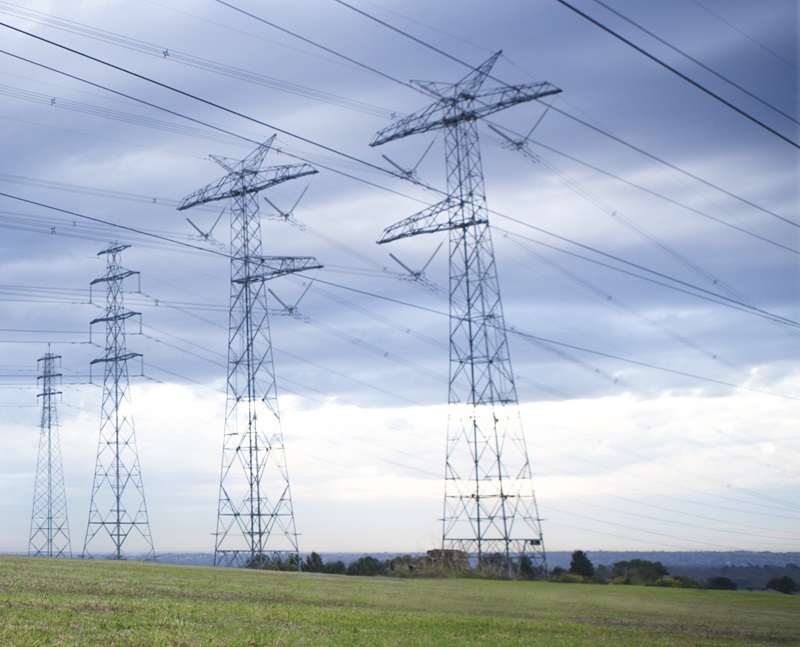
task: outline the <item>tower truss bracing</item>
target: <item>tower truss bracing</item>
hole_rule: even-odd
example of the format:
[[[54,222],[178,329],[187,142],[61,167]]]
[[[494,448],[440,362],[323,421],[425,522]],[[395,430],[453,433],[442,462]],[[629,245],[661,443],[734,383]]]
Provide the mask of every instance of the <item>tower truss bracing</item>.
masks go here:
[[[42,403],[39,447],[33,503],[31,527],[28,555],[33,556],[56,557],[71,557],[70,539],[62,461],[60,445],[56,398],[62,392],[57,389],[62,374],[56,372],[59,355],[51,354],[49,347],[47,353],[37,361],[40,366],[41,374],[38,378],[41,384],[41,391],[38,395]]]
[[[215,545],[215,565],[240,566],[263,569],[284,567],[299,563],[297,536],[283,436],[280,422],[265,281],[283,275],[322,267],[312,258],[263,256],[259,213],[258,192],[283,182],[316,173],[308,164],[261,167],[273,141],[274,135],[242,161],[211,156],[227,173],[224,177],[187,197],[179,204],[179,210],[214,201],[229,200],[231,217],[231,271],[226,409]]]
[[[486,90],[481,88],[501,52],[496,54],[455,84],[414,82],[437,99],[433,104],[379,132],[370,144],[374,146],[407,136],[439,129],[444,131],[448,195],[443,201],[386,229],[378,242],[385,243],[413,235],[449,231],[450,303],[450,356],[449,403],[443,526],[443,550],[465,551],[479,568],[508,575],[529,568],[546,571],[546,557],[514,379],[512,371],[489,224],[477,127],[478,120],[504,108],[558,93],[558,89],[547,83],[507,86]]]
[[[123,295],[123,280],[139,273],[120,267],[120,254],[130,246],[113,244],[97,254],[106,257],[107,266],[105,275],[92,281],[91,285],[106,284],[106,307],[103,315],[92,320],[91,325],[105,323],[105,350],[103,356],[92,361],[92,365],[103,364],[104,373],[101,421],[96,464],[87,529],[82,556],[121,559],[134,552],[155,560],[136,442],[130,392],[128,361],[142,355],[126,351],[125,321],[141,313],[125,310]]]

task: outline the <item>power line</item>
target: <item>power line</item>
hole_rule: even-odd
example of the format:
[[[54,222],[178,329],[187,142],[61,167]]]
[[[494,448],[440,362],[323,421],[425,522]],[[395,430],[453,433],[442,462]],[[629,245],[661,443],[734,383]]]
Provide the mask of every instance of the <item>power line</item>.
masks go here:
[[[581,119],[555,107],[551,104],[548,108],[609,138],[628,147],[637,152],[646,156],[655,161],[727,195],[752,207],[795,226],[800,226],[793,222],[781,216],[714,184],[684,170],[615,136],[608,132]],[[336,2],[374,21],[463,66],[473,70],[472,65],[416,37],[411,34],[350,5],[342,0],[333,0]],[[505,83],[489,73],[488,77],[501,83]],[[415,88],[418,92],[421,88]],[[790,141],[793,145],[798,146]]]
[[[619,257],[529,224],[514,218],[497,213],[496,214],[516,223],[609,258],[621,263],[629,265],[714,297],[715,303],[717,298],[740,306],[750,312],[792,325],[800,325],[793,321],[773,314],[758,308],[707,290],[623,259]],[[210,248],[203,247],[143,230],[97,218],[6,193],[0,191],[0,196],[6,197],[33,205],[140,234],[194,250],[229,258],[226,254]],[[355,288],[348,288],[316,278],[315,280],[321,283],[340,287],[371,296],[380,296]],[[380,297],[387,301],[409,305],[390,297]],[[442,314],[438,311],[420,306],[414,306],[420,309]],[[556,247],[552,248],[566,253],[571,253]],[[631,274],[645,280],[650,280],[643,277]],[[702,298],[708,298],[701,295],[693,294]],[[623,271],[618,268],[611,268]]]
[[[745,377],[750,377],[748,373],[718,354],[714,353],[697,343],[655,320],[618,298],[607,292],[595,283],[583,278],[560,264],[542,254],[528,250],[542,262],[548,265],[564,276],[581,286],[601,299],[603,303],[612,305],[648,324],[675,341],[699,352],[710,359],[724,365]]]
[[[585,523],[589,521],[626,529],[639,531],[640,524],[634,525],[630,525],[613,522],[605,519],[587,516],[584,513],[580,514],[555,506],[550,505],[549,508],[557,511],[563,514],[579,517]],[[733,546],[728,546],[701,540],[693,539],[691,545],[693,546],[698,544],[713,547],[717,550],[722,549],[734,551],[739,549]],[[648,535],[652,535],[672,538],[676,537],[674,533],[666,533],[649,530],[650,531],[641,531]]]
[[[361,102],[263,75],[188,54],[174,49],[156,45],[104,30],[95,29],[88,26],[61,18],[56,18],[52,14],[17,8],[8,8],[8,4],[0,1],[0,6],[7,6],[3,13],[34,20],[39,24],[45,24],[66,32],[76,34],[164,60],[172,61],[225,76],[268,87],[289,93],[339,105],[351,109],[382,117],[390,117],[391,111]]]
[[[798,68],[795,62],[790,61],[748,34],[728,20],[719,15],[697,0],[689,0],[693,3],[741,35],[785,63],[797,72]]]
[[[775,497],[766,495],[743,487],[724,482],[711,478],[707,475],[700,474],[677,467],[672,469],[686,476],[690,476],[723,488],[737,492],[766,501],[781,508],[794,508],[800,511],[800,504]],[[635,458],[653,461],[652,457],[634,450],[609,443],[613,447],[618,451],[635,457]]]
[[[540,241],[529,239],[513,232],[501,229],[505,234],[524,239],[537,244],[608,268],[631,276],[640,280],[644,280],[674,290],[710,301],[719,305],[725,305],[752,314],[760,316],[784,325],[797,326],[797,323],[756,307],[744,301],[730,298],[669,276],[596,249],[557,235],[529,224],[507,217],[513,221],[541,232],[613,259],[617,262],[625,264],[661,277],[690,289],[685,289],[676,285],[660,282],[606,263],[553,246]],[[191,245],[187,245],[194,251],[203,252],[212,250]],[[94,240],[108,237],[101,235],[93,237],[77,236],[83,238]],[[116,223],[106,222],[108,226],[130,229]],[[185,244],[167,237],[161,236],[160,238],[173,243]],[[141,231],[143,235],[150,236],[151,232]],[[320,278],[316,280],[321,283],[328,283]],[[395,301],[389,297],[384,297],[390,301]],[[345,251],[350,251],[345,245]],[[49,208],[49,205],[41,205]],[[301,227],[302,231],[307,228]],[[349,288],[361,292],[354,288]],[[81,217],[92,218],[87,216]]]
[[[0,192],[0,196],[47,209],[110,226],[118,228],[148,237],[150,237],[177,245],[224,257],[229,259],[229,255],[210,248],[206,248],[182,241],[177,240],[151,232],[90,216],[77,212],[60,208],[55,206],[9,194],[4,192]]]
[[[118,235],[111,226],[79,224],[76,219],[72,219],[72,223],[61,218],[55,218],[19,213],[0,211],[0,228],[30,232],[51,236],[60,236],[85,240],[101,241],[108,242],[109,238]],[[144,236],[140,237],[130,234],[129,240],[151,248],[174,248],[172,244],[157,242],[152,237],[148,238]],[[157,233],[166,236],[165,232],[156,232],[150,229],[145,236]],[[178,251],[196,253],[200,250],[190,249],[182,249]],[[180,234],[170,234],[172,238]]]
[[[727,227],[735,230],[796,255],[800,255],[800,250],[780,243],[757,233],[721,219],[663,194],[601,168],[562,151],[556,149],[540,141],[531,139],[530,141],[538,146],[590,169],[649,194]]]
[[[609,6],[601,0],[593,0],[595,2],[625,21],[672,50],[683,56],[703,69],[732,86],[753,99],[796,124],[800,125],[800,121],[772,105],[758,96],[726,77],[680,49],[671,44],[651,31],[643,27],[631,19]]]
[[[548,339],[525,332],[512,325],[508,327],[507,331],[530,341],[548,346],[548,350],[555,352],[563,357],[563,351],[556,350],[552,347],[562,347],[593,354],[657,370],[733,388],[746,390],[791,400],[800,400],[799,398],[773,392],[735,384],[691,373],[636,360],[582,347],[564,342]],[[317,278],[315,281],[334,287],[356,292],[370,297],[389,301],[433,313],[445,317],[450,315],[443,311],[438,311],[425,307],[342,285],[322,280]],[[571,356],[570,360],[581,365],[595,375],[602,371],[594,367],[587,367],[585,362]],[[622,384],[621,380],[609,375],[605,378],[616,384]]]
[[[53,96],[52,94],[46,94],[0,85],[0,94],[42,105],[49,105],[56,109],[63,109],[132,124],[194,137],[201,137],[209,140],[228,144],[235,143],[240,143],[240,137],[236,137],[234,141],[229,137],[218,136],[199,129],[158,120],[138,115]]]
[[[679,508],[672,508],[657,505],[651,502],[644,503],[635,499],[613,494],[606,491],[602,496],[609,497],[638,505],[645,505],[649,508],[654,508],[681,515],[715,522],[724,523],[720,520],[711,517],[706,514],[701,515],[688,512]],[[607,467],[601,463],[594,461],[587,461],[585,457],[572,454],[564,454],[570,459],[589,463],[596,466]],[[666,495],[658,491],[659,498],[673,499],[684,505],[688,503],[698,504],[698,502],[692,502],[677,497]],[[549,466],[548,469],[567,475],[582,477],[581,473]],[[759,530],[764,527],[738,522],[724,522],[734,525]],[[595,475],[592,479],[594,483],[602,483],[613,487],[614,483],[606,479],[602,479]],[[739,509],[725,507],[713,504],[714,509],[723,509],[740,513]],[[670,483],[653,479],[647,479],[665,485]],[[761,512],[769,516],[777,515],[773,512]],[[792,519],[793,517],[780,515],[780,518]],[[638,493],[643,493],[641,489],[636,488]],[[647,492],[649,496],[655,493]],[[668,466],[670,470],[675,469]]]
[[[526,139],[512,140],[505,135],[494,125],[490,125],[491,129],[500,134],[507,140],[504,146],[520,153],[527,159],[533,163],[543,166],[559,178],[570,188],[579,195],[596,206],[632,231],[694,272],[714,285],[720,285],[730,294],[744,300],[734,289],[726,285],[718,278],[689,259],[666,243],[660,240],[635,223],[625,217],[617,210],[607,204],[575,180],[571,179],[551,164],[532,152],[528,146]],[[781,248],[798,253],[798,251],[781,245]],[[710,219],[726,224],[720,220],[708,215]],[[750,233],[742,228],[735,227],[739,231]],[[764,239],[756,234],[756,238]]]
[[[210,251],[202,248],[200,248],[198,249],[203,249],[203,251]]]
[[[729,102],[703,85],[697,82],[632,42],[564,0],[554,0],[561,4],[634,49],[653,61],[739,114],[794,147],[800,150],[800,145],[762,122],[748,113]]]
[[[252,122],[311,145],[322,149],[389,175],[402,178],[402,174],[395,172],[326,145],[242,113],[191,93],[187,92],[168,84],[164,83],[85,53],[54,41],[0,21],[0,26],[35,39],[99,64],[152,84],[230,114]],[[27,60],[15,55],[9,54],[17,59]],[[0,53],[8,54],[10,53],[0,50]]]
[[[615,135],[597,126],[591,124],[554,106],[549,108],[561,115],[613,140],[632,150],[645,156],[677,172],[743,203],[793,226],[800,228],[799,224],[715,184],[681,168]]]
[[[178,206],[178,201],[156,196],[117,191],[69,183],[60,182],[4,173],[0,173],[0,181],[38,188],[43,188],[81,194],[97,197],[116,199],[134,202],[167,206],[174,208]],[[242,138],[237,138],[237,143]]]
[[[399,84],[418,90],[411,84],[376,69],[309,39],[254,14],[222,0],[215,0],[220,4],[264,24],[313,46],[368,71]]]
[[[414,36],[409,33],[394,26],[389,23],[378,18],[341,0],[335,0],[333,1],[395,32],[408,38],[417,43],[467,67],[471,68],[474,67],[453,56],[447,52],[428,43]],[[422,91],[422,88],[414,87],[418,91]],[[490,78],[495,78],[490,75],[486,75]]]
[[[515,150],[520,153],[531,162],[542,165],[556,175],[573,190],[582,197],[594,204],[618,222],[693,272],[713,285],[718,287],[741,302],[751,306],[747,299],[719,278],[700,266],[666,243],[660,240],[601,200],[576,181],[569,178],[552,165],[531,152],[524,139],[517,141],[513,141],[502,135],[508,140],[506,146]],[[573,279],[587,285],[586,281],[568,273]],[[495,131],[502,134],[496,127],[490,126]],[[789,330],[790,334],[797,334],[796,331]],[[775,321],[779,327],[784,327],[779,322]],[[717,355],[713,355],[713,359],[720,359]],[[565,269],[559,268],[562,272],[567,273]],[[546,262],[553,262],[541,257]],[[621,305],[618,301],[614,300],[616,304]],[[593,286],[592,291],[598,291]],[[656,327],[661,327],[651,321]]]
[[[751,305],[678,279],[636,263],[547,231],[509,216],[504,217],[527,228],[538,231],[628,266],[632,267],[690,289],[691,291],[653,280],[642,276],[563,249],[510,232],[505,232],[510,234],[549,248],[629,275],[650,282],[719,304],[726,305],[778,322],[793,326],[800,326],[798,322]]]
[[[373,17],[366,13],[351,6],[346,3],[339,0],[334,0],[337,2],[363,15],[368,18],[372,19],[381,24],[408,37],[415,41],[440,53],[454,60],[458,60],[445,52],[428,44],[421,40],[414,37],[407,33],[392,26],[385,22]],[[776,214],[771,214],[787,223],[792,225],[797,226],[797,224]],[[782,246],[789,251],[796,251],[788,247]],[[724,192],[733,197],[739,197],[734,195],[729,192]],[[754,203],[749,203],[750,205],[755,207],[760,208],[753,204]],[[697,176],[691,176],[695,179],[700,180]],[[724,221],[718,221],[726,225],[729,223],[724,223]],[[741,230],[743,231],[752,234],[752,232],[747,232],[747,230]],[[713,185],[710,185],[718,189],[720,188]],[[755,234],[756,237],[764,238]],[[663,163],[663,160],[657,160]],[[763,239],[769,242],[768,239]],[[227,4],[226,2],[222,4]],[[259,18],[253,16],[257,19]],[[676,170],[681,170],[680,168]],[[705,182],[707,184],[711,183]],[[306,38],[305,40],[308,42]]]
[[[510,331],[514,333],[538,342],[569,347],[574,349],[609,357],[615,359],[677,374],[682,376],[695,378],[736,388],[740,388],[782,397],[790,397],[733,384],[688,373],[616,356],[560,342],[549,340],[522,332],[511,327]],[[132,231],[142,235],[149,236],[169,242],[227,258],[226,254],[215,250],[201,247],[134,228],[113,223],[74,212],[0,192],[0,195],[71,215]],[[412,307],[447,317],[446,313],[425,307],[412,304],[366,291],[337,284],[319,279],[314,279],[323,284],[356,292],[361,294]],[[720,298],[727,299],[720,295],[714,295]],[[573,241],[569,241],[580,246],[585,247]],[[611,378],[615,383],[620,381]],[[533,229],[539,229],[530,225]],[[599,250],[593,250],[600,254]],[[622,260],[615,257],[616,260]],[[640,269],[645,269],[639,266]]]
[[[47,43],[178,93],[229,113],[254,122],[351,160],[359,164],[400,179],[410,180],[405,175],[376,165],[325,145],[287,131],[178,89],[75,50],[36,35],[0,22],[1,25]],[[619,138],[602,129],[550,105],[554,111],[670,168],[748,205],[794,226],[800,226],[790,220],[678,167]],[[99,88],[213,129],[226,134],[235,136],[245,141],[256,144],[255,140],[235,134],[202,121],[140,99],[6,51],[0,49],[2,53]],[[472,66],[402,31],[387,24],[387,26],[465,66]],[[317,165],[337,173],[384,190],[396,193],[392,190],[317,163]],[[441,190],[411,179],[412,182],[443,195]],[[303,158],[295,155],[295,158],[307,161]],[[370,17],[361,10],[356,11]],[[348,6],[340,0],[334,0]],[[260,20],[257,16],[253,16],[255,20]]]
[[[708,377],[703,377],[683,371],[660,366],[600,351],[589,349],[564,342],[559,342],[523,332],[512,327],[509,332],[534,342],[541,342],[584,352],[652,369],[670,373],[684,377],[689,377],[732,388],[746,390],[789,400],[800,401],[800,397],[796,397],[732,383]]]
[[[541,345],[547,350],[581,366],[592,374],[603,374],[602,370],[570,355],[566,355],[554,347],[564,347],[657,370],[734,388],[738,388],[793,400],[800,399],[768,391],[738,385],[695,374],[612,354],[537,336],[513,326],[506,329],[511,333]],[[317,278],[313,281],[327,286],[352,292],[431,313],[443,317],[449,317],[447,312],[430,308],[409,302]],[[372,353],[381,356],[386,356],[384,350],[367,343],[352,335],[338,332],[331,326],[308,319],[314,326]],[[610,375],[604,375],[605,379],[619,385],[624,385],[624,382]],[[412,368],[420,372],[427,372],[421,366],[411,363]],[[147,335],[144,336],[179,350],[172,345]],[[158,302],[168,306],[170,302],[159,298]],[[430,377],[440,380],[441,376],[430,373]],[[407,364],[409,362],[403,362],[392,356],[392,361]],[[195,356],[201,357],[188,351],[181,351]],[[147,295],[151,299],[155,298]]]
[[[139,103],[205,126],[212,129],[238,138],[253,144],[258,144],[258,141],[231,132],[222,128],[163,107],[114,89],[53,67],[13,53],[0,49],[0,53],[41,68],[66,77]],[[0,22],[0,26],[6,26],[5,24]]]
[[[245,136],[236,134],[223,128],[133,96],[78,76],[19,55],[0,49],[0,53],[52,72],[125,98],[195,123],[203,125],[216,131],[236,137],[245,142],[256,145],[260,142]],[[360,166],[367,166],[376,171],[388,174],[396,178],[408,180],[409,178],[398,172],[391,171],[324,145],[308,140],[303,140],[355,162]],[[315,160],[314,165],[359,182],[403,197],[409,197],[399,192],[319,162]],[[302,140],[303,138],[220,106],[221,109]],[[285,151],[277,148],[276,151],[298,160],[308,162],[312,161],[305,157]],[[412,182],[438,193],[443,191],[419,183],[412,179]],[[98,59],[92,59],[101,63],[106,64]],[[156,80],[151,82],[161,85]],[[175,92],[182,93],[179,89]],[[1,22],[0,26],[6,26]]]

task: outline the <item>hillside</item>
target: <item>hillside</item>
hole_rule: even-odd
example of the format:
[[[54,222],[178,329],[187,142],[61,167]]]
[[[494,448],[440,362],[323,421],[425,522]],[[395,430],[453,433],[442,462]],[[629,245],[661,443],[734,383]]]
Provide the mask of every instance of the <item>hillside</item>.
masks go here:
[[[795,644],[800,596],[617,586],[564,585],[544,582],[515,582],[474,579],[416,579],[348,577],[180,566],[155,563],[36,559],[4,556],[0,560],[0,644],[7,645],[393,645],[598,645],[670,645],[739,646]]]

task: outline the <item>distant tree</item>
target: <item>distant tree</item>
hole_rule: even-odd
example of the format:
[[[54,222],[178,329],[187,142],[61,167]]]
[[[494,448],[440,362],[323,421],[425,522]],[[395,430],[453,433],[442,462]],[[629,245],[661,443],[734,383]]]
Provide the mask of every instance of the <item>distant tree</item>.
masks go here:
[[[581,550],[575,550],[572,554],[569,570],[569,573],[588,578],[594,577],[595,572],[594,566],[585,552]]]
[[[727,577],[723,576],[718,576],[714,577],[707,578],[707,588],[717,590],[738,590],[738,585],[734,581]]]
[[[319,573],[324,572],[325,566],[324,562],[320,555],[315,552],[311,552],[302,562],[302,570],[306,572],[312,572]]]
[[[364,556],[355,561],[348,566],[346,570],[346,575],[363,576],[371,576],[380,575],[384,573],[386,569],[385,563],[371,556]]]
[[[330,574],[337,574],[342,575],[346,573],[346,566],[342,560],[337,560],[337,561],[330,563],[325,564],[322,572]]]
[[[655,562],[639,559],[630,560],[617,562],[612,565],[611,573],[612,581],[616,583],[627,584],[651,584],[668,575],[668,569],[660,562]]]
[[[279,561],[277,570],[290,571],[298,571],[301,563],[297,554],[290,554],[285,561]]]
[[[427,551],[426,557],[430,565],[434,566],[440,573],[451,573],[455,575],[465,575],[470,572],[472,568],[470,564],[469,554],[464,551],[452,549],[432,549]]]
[[[791,577],[784,575],[784,576],[772,578],[766,583],[766,588],[775,590],[787,594],[791,594],[800,591],[800,587]]]
[[[262,553],[257,553],[250,556],[244,564],[244,568],[260,570],[275,570],[276,565],[276,561],[270,558],[269,556]]]
[[[531,559],[527,554],[522,554],[519,560],[519,576],[524,579],[532,580],[543,575],[543,569],[540,567],[535,567]]]
[[[603,564],[599,564],[595,570],[597,580],[604,581],[610,579],[611,575],[611,570],[607,565]]]
[[[410,576],[419,574],[424,572],[425,560],[406,554],[401,556],[397,556],[389,560],[384,563],[386,574],[400,576]]]
[[[484,553],[477,566],[477,570],[485,575],[492,577],[506,577],[514,572],[513,565],[505,553],[496,552],[494,553]]]

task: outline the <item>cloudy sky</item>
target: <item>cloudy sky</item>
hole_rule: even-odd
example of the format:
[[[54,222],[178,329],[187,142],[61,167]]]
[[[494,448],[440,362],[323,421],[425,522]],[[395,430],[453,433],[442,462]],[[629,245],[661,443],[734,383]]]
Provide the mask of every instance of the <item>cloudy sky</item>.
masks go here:
[[[319,174],[276,187],[265,195],[284,213],[301,200],[287,220],[262,200],[262,230],[265,254],[317,256],[324,270],[271,281],[271,326],[283,426],[301,551],[425,551],[441,542],[448,367],[447,262],[440,234],[375,245],[384,228],[440,200],[445,183],[442,137],[434,132],[371,148],[374,133],[430,102],[406,83],[412,79],[455,82],[498,50],[503,50],[487,86],[548,81],[564,91],[554,98],[509,108],[480,125],[483,164],[506,321],[546,545],[549,550],[797,550],[800,545],[800,312],[798,308],[798,7],[793,0],[570,1],[571,5],[703,87],[698,88],[556,0],[337,2],[333,0],[274,1],[0,1],[0,440],[0,551],[26,551],[38,444],[37,360],[48,348],[62,356],[63,396],[58,402],[73,552],[83,546],[100,419],[101,382],[88,363],[102,354],[102,331],[88,332],[105,296],[88,285],[106,269],[97,253],[113,241],[130,244],[122,263],[142,276],[126,282],[126,306],[143,314],[129,323],[128,350],[143,353],[143,366],[130,366],[140,460],[156,552],[213,549],[224,412],[229,281],[227,214],[215,225],[223,204],[177,212],[178,201],[223,174],[208,154],[239,159],[277,132],[269,165],[311,161]],[[423,187],[389,174],[399,169],[413,170]],[[527,145],[514,151],[498,131]]]

